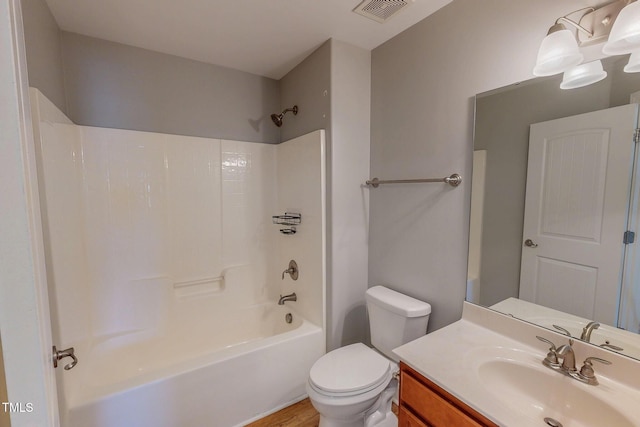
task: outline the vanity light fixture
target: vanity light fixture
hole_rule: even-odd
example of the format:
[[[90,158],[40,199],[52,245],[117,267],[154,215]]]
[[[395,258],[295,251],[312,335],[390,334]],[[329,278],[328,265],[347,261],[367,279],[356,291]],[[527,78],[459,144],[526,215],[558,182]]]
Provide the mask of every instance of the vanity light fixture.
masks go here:
[[[630,72],[640,71],[640,35],[640,1],[632,0],[618,0],[599,7],[590,7],[577,10],[557,19],[555,23],[549,30],[539,49],[536,64],[532,73],[537,76],[547,76],[564,72],[562,88],[566,89],[580,87],[597,82],[607,77],[599,60],[582,65],[584,57],[580,51],[580,47],[596,44],[608,40],[603,49],[604,54],[627,54],[638,49],[638,53],[624,70]]]
[[[631,55],[628,64],[624,67],[624,71],[628,73],[640,72],[640,50],[631,53]]]
[[[603,66],[600,60],[594,61],[575,66],[564,72],[562,82],[560,86],[561,89],[574,89],[592,84],[602,80],[607,77],[607,72],[603,70]]]
[[[565,27],[562,23],[556,22],[556,24],[550,28],[547,35],[543,41],[538,52],[536,65],[533,70],[533,74],[537,76],[547,76],[557,74],[569,68],[580,64],[583,60],[583,54],[580,53],[577,41],[573,33]]]
[[[626,54],[636,50],[640,49],[640,2],[634,1],[622,9],[612,27],[608,41],[603,47],[603,53],[610,55]]]

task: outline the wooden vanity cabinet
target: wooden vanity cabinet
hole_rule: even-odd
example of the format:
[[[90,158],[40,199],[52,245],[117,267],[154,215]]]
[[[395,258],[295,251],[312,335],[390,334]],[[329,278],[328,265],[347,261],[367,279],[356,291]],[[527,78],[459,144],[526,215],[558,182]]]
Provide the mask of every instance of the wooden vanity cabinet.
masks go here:
[[[497,425],[450,394],[405,364],[401,362],[399,406],[399,427],[498,427]]]

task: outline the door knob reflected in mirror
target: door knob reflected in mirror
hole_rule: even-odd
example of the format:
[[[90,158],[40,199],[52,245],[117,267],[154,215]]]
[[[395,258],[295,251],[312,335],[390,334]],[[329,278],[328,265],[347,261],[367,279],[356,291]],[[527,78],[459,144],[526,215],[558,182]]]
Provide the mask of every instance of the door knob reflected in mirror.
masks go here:
[[[535,248],[539,245],[535,243],[530,239],[526,239],[528,240],[525,240],[524,245],[528,247]]]

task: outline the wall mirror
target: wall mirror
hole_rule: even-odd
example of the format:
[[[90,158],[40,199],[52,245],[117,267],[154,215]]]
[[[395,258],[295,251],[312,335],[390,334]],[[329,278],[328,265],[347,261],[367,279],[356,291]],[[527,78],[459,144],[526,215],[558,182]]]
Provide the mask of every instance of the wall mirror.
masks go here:
[[[476,95],[476,107],[467,300],[624,354],[640,360],[640,249],[640,227],[638,202],[640,183],[634,131],[638,128],[638,103],[640,99],[640,73],[625,73],[623,69],[629,57],[616,57],[602,60],[608,78],[589,86],[568,90],[560,90],[562,75],[534,79]],[[636,243],[630,243],[634,236],[626,231],[636,231]]]

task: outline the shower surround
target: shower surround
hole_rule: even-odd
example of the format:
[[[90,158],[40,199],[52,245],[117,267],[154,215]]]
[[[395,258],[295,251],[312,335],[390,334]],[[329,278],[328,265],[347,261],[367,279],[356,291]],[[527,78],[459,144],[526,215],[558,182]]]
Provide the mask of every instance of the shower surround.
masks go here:
[[[74,125],[34,88],[31,92],[36,141],[53,333],[58,348],[74,347],[80,363],[71,371],[57,370],[58,394],[62,426],[237,426],[302,398],[308,370],[325,349],[324,314],[325,270],[324,131],[318,131],[278,145],[240,142]],[[295,235],[282,235],[270,217],[287,211],[301,212],[303,221]],[[279,276],[293,258],[300,267],[300,280],[294,281]],[[276,306],[280,294],[296,292],[299,301]],[[285,314],[293,313],[293,323],[285,323]]]

